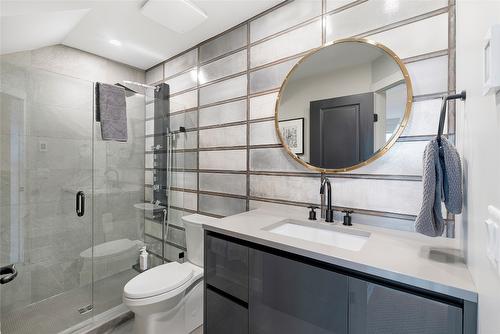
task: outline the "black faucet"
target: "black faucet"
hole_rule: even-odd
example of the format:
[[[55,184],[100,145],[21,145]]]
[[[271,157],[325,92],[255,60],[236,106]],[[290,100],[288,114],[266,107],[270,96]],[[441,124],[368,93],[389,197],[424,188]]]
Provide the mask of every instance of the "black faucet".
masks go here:
[[[327,208],[325,212],[325,221],[328,222],[333,222],[333,214],[332,201],[331,188],[331,184],[328,178],[326,176],[321,183],[320,192],[321,195],[324,195],[324,191],[325,185],[326,183],[327,189]]]

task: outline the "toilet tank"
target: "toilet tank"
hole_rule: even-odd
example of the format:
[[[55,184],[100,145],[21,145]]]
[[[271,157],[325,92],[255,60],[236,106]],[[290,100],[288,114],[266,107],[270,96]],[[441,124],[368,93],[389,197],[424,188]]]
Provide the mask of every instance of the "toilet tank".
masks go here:
[[[210,217],[198,214],[192,214],[182,217],[182,219],[184,224],[186,236],[187,258],[188,261],[200,267],[203,267],[203,248],[204,250],[203,241],[203,230],[202,225],[207,222],[211,222],[219,219]]]

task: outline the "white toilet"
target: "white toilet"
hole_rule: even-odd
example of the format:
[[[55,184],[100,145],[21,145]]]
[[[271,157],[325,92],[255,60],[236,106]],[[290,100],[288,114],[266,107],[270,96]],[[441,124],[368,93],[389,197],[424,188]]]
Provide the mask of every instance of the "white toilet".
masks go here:
[[[178,334],[187,334],[202,325],[203,319],[203,235],[202,223],[217,219],[197,214],[193,214],[182,218],[184,223],[186,235],[187,259],[185,263],[172,262],[158,266],[136,276],[125,285],[123,295],[123,302],[135,315],[134,329],[136,334],[157,334],[161,333]]]

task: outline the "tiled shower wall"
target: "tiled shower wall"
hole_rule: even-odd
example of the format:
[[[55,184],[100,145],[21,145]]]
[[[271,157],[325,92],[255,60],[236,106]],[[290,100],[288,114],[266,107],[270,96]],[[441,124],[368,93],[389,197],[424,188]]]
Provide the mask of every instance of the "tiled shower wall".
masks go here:
[[[183,196],[185,210],[217,216],[225,216],[264,206],[282,206],[303,211],[306,218],[307,205],[320,203],[319,187],[321,175],[309,171],[291,159],[279,143],[274,127],[274,106],[278,90],[284,78],[293,65],[308,51],[334,40],[347,37],[363,37],[385,44],[403,59],[410,73],[414,92],[414,101],[411,119],[401,138],[387,154],[370,165],[348,173],[330,175],[333,185],[333,198],[336,209],[351,208],[355,211],[352,222],[378,225],[405,230],[412,230],[415,217],[420,207],[422,194],[422,155],[426,142],[436,133],[442,94],[454,89],[455,6],[453,0],[435,0],[303,1],[297,0],[285,2],[147,71],[146,79],[149,84],[165,82],[171,86],[171,102],[177,106],[171,109],[172,120],[180,118],[187,129],[185,149],[177,151],[184,154],[185,163],[179,176],[184,179],[172,194],[176,198]],[[448,123],[450,134],[454,132],[454,109],[451,105]],[[151,179],[152,170],[146,170],[146,180]],[[152,160],[151,153],[147,153],[146,160]]]

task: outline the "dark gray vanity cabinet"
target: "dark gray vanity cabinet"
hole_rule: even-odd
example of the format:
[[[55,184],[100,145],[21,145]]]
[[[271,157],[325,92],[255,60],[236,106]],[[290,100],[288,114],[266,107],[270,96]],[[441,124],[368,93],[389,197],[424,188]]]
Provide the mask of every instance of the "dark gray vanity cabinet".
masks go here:
[[[220,237],[205,233],[204,246],[205,257],[204,261],[205,275],[205,290],[204,294],[205,298],[204,309],[204,333],[223,334],[247,334],[249,329],[248,322],[248,270],[249,252],[248,247],[239,243]]]
[[[476,304],[378,278],[264,246],[255,244],[212,232],[205,232],[205,287],[204,334],[387,334],[476,334]]]
[[[391,334],[457,334],[462,333],[462,309],[456,306],[392,288],[372,283],[356,278],[350,277],[349,282],[349,334],[374,334],[378,333]]]
[[[348,277],[331,271],[284,257],[255,249],[249,249],[250,262],[249,273],[249,334],[273,334],[277,333],[298,334],[306,333],[311,334],[319,334],[334,333],[343,334],[348,332]]]
[[[246,307],[208,288],[205,294],[206,311],[205,318],[205,329],[204,333],[231,334],[248,334],[248,311]]]
[[[245,302],[248,302],[248,247],[243,245],[220,238],[208,235],[205,239],[205,271],[206,283],[210,286],[224,292]]]

